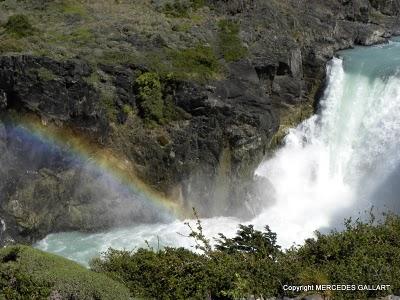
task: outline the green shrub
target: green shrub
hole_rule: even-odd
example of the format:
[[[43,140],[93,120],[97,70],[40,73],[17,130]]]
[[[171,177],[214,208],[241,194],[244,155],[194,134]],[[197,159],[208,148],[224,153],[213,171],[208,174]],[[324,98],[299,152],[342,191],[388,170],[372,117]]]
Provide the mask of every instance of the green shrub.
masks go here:
[[[205,4],[205,0],[190,0],[191,5],[194,9],[198,9],[204,7],[206,3]]]
[[[10,37],[8,38],[4,38],[0,40],[0,53],[15,52],[21,52],[25,50],[26,48],[24,43],[23,40],[14,37]]]
[[[94,40],[94,36],[92,32],[89,29],[85,28],[79,28],[77,29],[71,33],[69,39],[70,41],[82,44],[87,44]]]
[[[204,6],[206,1],[202,0],[174,0],[173,2],[169,2],[165,4],[163,8],[163,12],[168,16],[179,18],[189,18],[191,13]]]
[[[125,287],[109,278],[104,275],[89,271],[75,262],[25,246],[9,246],[0,250],[0,299],[46,299],[51,295],[57,295],[63,299],[115,299],[115,295],[118,295],[118,299],[129,299],[129,292]]]
[[[189,80],[204,83],[209,80],[216,79],[220,76],[221,70],[221,66],[212,47],[204,45],[196,45],[193,47],[182,49],[163,49],[160,51],[155,51],[148,53],[145,57],[146,63],[152,71],[159,74],[161,78],[167,78],[181,80]]]
[[[118,112],[116,105],[115,98],[115,94],[110,90],[105,89],[101,89],[100,106],[100,107],[109,121],[114,122],[117,120],[117,116]]]
[[[38,69],[37,68],[37,73],[40,79],[44,81],[51,81],[57,79],[57,76],[50,70],[46,68],[42,67]]]
[[[131,106],[127,104],[125,104],[124,106],[123,104],[122,111],[125,115],[128,115],[132,113],[133,111]]]
[[[97,259],[92,261],[91,266],[94,271],[101,272],[111,277],[124,283],[130,290],[134,297],[142,297],[146,299],[205,299],[208,294],[208,285],[206,281],[208,277],[206,265],[207,261],[205,257],[182,248],[166,248],[156,252],[151,250],[141,249],[134,253],[126,251],[110,250],[106,253],[106,260]]]
[[[31,24],[27,16],[21,14],[17,14],[9,17],[8,21],[5,25],[6,32],[20,38],[32,35],[35,31],[34,27]]]
[[[72,47],[73,45],[77,46],[84,45],[89,45],[94,42],[95,42],[95,37],[91,30],[88,29],[84,27],[79,27],[67,34],[63,33],[64,34],[54,35],[51,39],[51,41],[54,42],[60,43],[67,44]]]
[[[207,46],[199,45],[193,48],[189,48],[182,50],[171,50],[169,53],[169,57],[172,63],[172,69],[174,76],[180,79],[190,79],[199,81],[204,82],[210,79],[215,78],[220,70],[220,66],[218,62],[217,58],[212,48]]]
[[[242,44],[239,34],[240,26],[237,22],[229,20],[222,20],[218,23],[219,31],[219,46],[221,53],[226,61],[230,62],[231,61],[236,61],[242,58],[247,54],[247,50]]]
[[[158,74],[153,72],[147,72],[140,75],[135,81],[135,85],[138,98],[138,107],[143,118],[150,125],[161,124],[165,124],[172,121],[181,119],[185,117],[184,111],[174,105],[172,96],[168,94],[164,95],[164,91],[167,86],[171,84],[167,78],[162,80]]]
[[[136,252],[109,250],[102,259],[96,259],[91,262],[91,267],[94,271],[103,273],[126,284],[134,297],[139,297],[163,299],[205,299],[210,297],[214,299],[236,299],[250,295],[268,297],[276,294],[280,285],[278,279],[279,270],[273,258],[268,255],[261,257],[254,253],[223,242],[224,251],[214,250],[202,254],[198,254],[182,248],[166,248],[155,252],[147,249],[140,249]],[[271,235],[269,231],[263,233],[256,231],[251,227],[242,226],[238,233],[238,238],[243,237],[245,241],[242,245],[250,246],[254,244],[268,246],[264,249],[277,249],[274,241],[268,238],[259,244],[259,237]],[[202,233],[194,233],[196,237],[201,237]],[[199,248],[212,250],[208,246]],[[249,230],[255,235],[249,237]]]
[[[117,65],[130,64],[137,63],[140,61],[139,57],[135,53],[127,51],[109,50],[107,50],[102,52],[101,56],[97,58],[95,58],[96,62],[101,63],[99,64],[113,65]]]
[[[174,17],[189,17],[190,13],[189,11],[190,7],[188,4],[183,2],[179,0],[174,0],[174,2],[173,3],[169,3],[169,2],[165,4],[163,11],[166,15]]]
[[[82,4],[77,1],[73,0],[62,0],[61,5],[62,10],[64,14],[74,15],[78,15],[82,17],[86,15],[87,14],[86,10],[82,5]]]
[[[252,225],[239,225],[239,230],[234,238],[227,238],[222,234],[220,234],[220,239],[217,239],[217,243],[211,257],[217,257],[219,261],[211,270],[218,273],[213,275],[216,278],[226,278],[222,282],[226,282],[219,288],[220,294],[231,299],[237,299],[246,298],[252,295],[258,298],[268,298],[278,295],[281,284],[281,275],[280,268],[278,264],[278,258],[282,253],[279,246],[276,243],[277,236],[266,226],[264,232],[256,230]],[[215,258],[211,261],[215,263]],[[224,272],[220,273],[222,269]]]
[[[239,225],[239,230],[235,238],[228,238],[222,234],[219,234],[220,238],[216,247],[217,250],[229,253],[241,252],[245,253],[252,254],[263,257],[268,257],[275,258],[280,250],[280,246],[276,245],[277,237],[276,233],[273,233],[268,226],[265,227],[265,231],[263,232],[254,229],[253,225],[243,226],[245,225]]]
[[[400,291],[400,219],[398,216],[388,215],[384,221],[380,223],[376,223],[373,219],[369,222],[365,223],[358,220],[356,222],[346,221],[346,230],[342,232],[334,231],[329,234],[325,234],[317,233],[317,238],[306,241],[305,245],[298,249],[297,258],[305,266],[309,266],[311,273],[315,273],[322,274],[318,277],[326,277],[328,282],[340,282],[360,284],[390,284],[393,291]],[[352,293],[355,299],[365,299],[369,297],[385,296],[388,292],[370,291],[357,291]],[[339,299],[346,298],[346,292],[338,291],[334,295]]]
[[[152,121],[160,122],[163,118],[164,114],[164,101],[162,97],[162,88],[159,76],[157,73],[148,72],[141,75],[136,79],[135,83],[137,88],[138,94],[138,104],[142,114],[145,119]]]

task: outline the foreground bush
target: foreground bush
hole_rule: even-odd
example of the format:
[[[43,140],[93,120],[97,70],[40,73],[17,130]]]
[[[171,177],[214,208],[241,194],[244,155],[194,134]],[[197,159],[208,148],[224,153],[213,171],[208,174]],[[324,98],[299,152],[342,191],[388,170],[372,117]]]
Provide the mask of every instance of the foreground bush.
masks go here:
[[[0,250],[0,299],[47,299],[51,296],[51,299],[129,299],[129,292],[125,287],[118,283],[103,275],[92,272],[72,261],[25,246],[9,246]]]
[[[353,222],[346,222],[346,229],[342,232],[334,231],[327,235],[317,233],[317,238],[306,241],[305,245],[297,250],[296,256],[304,270],[298,274],[298,282],[309,284],[321,283],[321,279],[330,283],[371,284],[390,284],[393,293],[399,293],[400,289],[400,220],[398,216],[388,215],[382,223],[375,224],[373,218],[367,224],[359,221]],[[361,299],[387,295],[387,292],[371,291],[358,291],[350,293],[353,298]],[[335,298],[342,299],[348,298],[348,292],[335,292]]]
[[[198,249],[203,252],[199,254],[180,248],[167,248],[156,251],[149,249],[140,249],[136,252],[109,250],[103,258],[92,261],[92,269],[97,272],[104,273],[114,279],[124,283],[135,297],[163,299],[246,299],[252,296],[266,298],[276,296],[299,296],[283,291],[282,286],[286,284],[302,285],[307,284],[391,284],[392,291],[325,292],[325,296],[335,299],[364,299],[395,293],[400,289],[400,218],[396,216],[389,216],[381,223],[372,220],[366,223],[346,221],[346,229],[342,232],[332,232],[328,234],[317,233],[315,239],[307,240],[303,246],[282,251],[276,243],[276,235],[267,226],[263,232],[256,230],[251,226],[240,226],[235,238],[228,238],[221,234],[213,249],[202,233],[201,223],[190,235],[196,239]]]

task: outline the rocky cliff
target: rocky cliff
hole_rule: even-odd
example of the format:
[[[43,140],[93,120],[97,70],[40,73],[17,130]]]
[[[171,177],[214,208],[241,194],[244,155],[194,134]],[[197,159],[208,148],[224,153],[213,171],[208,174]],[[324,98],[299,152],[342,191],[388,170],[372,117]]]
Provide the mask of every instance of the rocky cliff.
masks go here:
[[[226,215],[249,217],[274,197],[260,194],[259,187],[269,184],[253,177],[253,172],[265,155],[279,143],[287,128],[296,124],[313,112],[324,81],[326,62],[340,49],[383,42],[393,35],[400,34],[400,1],[396,0],[283,0],[210,0],[152,1],[148,0],[90,1],[58,0],[24,1],[0,0],[0,107],[1,111],[0,142],[1,151],[0,216],[6,225],[1,237],[33,241],[51,232],[63,230],[94,230],[130,223],[165,219],[144,204],[133,201],[121,202],[120,188],[113,192],[103,186],[99,179],[71,157],[70,134],[65,136],[63,145],[43,152],[43,143],[29,141],[15,131],[25,119],[33,120],[42,131],[57,131],[59,136],[67,132],[98,149],[106,150],[119,160],[129,162],[136,177],[151,190],[179,206],[184,212],[195,206],[201,216]],[[87,165],[90,156],[82,164]]]

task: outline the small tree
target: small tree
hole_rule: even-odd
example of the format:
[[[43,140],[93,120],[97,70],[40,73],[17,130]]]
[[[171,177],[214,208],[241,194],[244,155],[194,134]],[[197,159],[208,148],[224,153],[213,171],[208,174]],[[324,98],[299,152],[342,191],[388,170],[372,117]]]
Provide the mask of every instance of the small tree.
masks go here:
[[[237,231],[237,235],[233,238],[228,238],[224,235],[220,233],[219,236],[220,237],[217,241],[216,249],[223,252],[232,253],[239,252],[257,255],[263,258],[269,257],[273,260],[280,251],[280,246],[276,244],[277,240],[277,235],[270,230],[269,226],[265,226],[265,231],[263,232],[254,229],[254,225],[239,225],[239,230]]]

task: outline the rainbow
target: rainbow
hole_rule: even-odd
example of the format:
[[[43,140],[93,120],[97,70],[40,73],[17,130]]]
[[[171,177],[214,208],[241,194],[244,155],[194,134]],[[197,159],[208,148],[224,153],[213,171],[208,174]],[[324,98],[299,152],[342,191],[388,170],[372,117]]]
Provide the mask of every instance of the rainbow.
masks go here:
[[[7,120],[7,124],[22,130],[31,137],[38,140],[42,143],[52,147],[56,146],[62,149],[66,149],[82,163],[89,162],[97,168],[127,188],[132,194],[139,195],[157,206],[157,208],[162,209],[174,218],[184,218],[186,214],[179,204],[178,200],[169,198],[166,195],[151,188],[136,175],[135,168],[132,162],[118,155],[110,149],[101,146],[91,138],[83,135],[70,128],[63,126],[58,126],[52,122],[45,122],[37,116],[28,114],[30,115],[23,115],[13,116]]]

